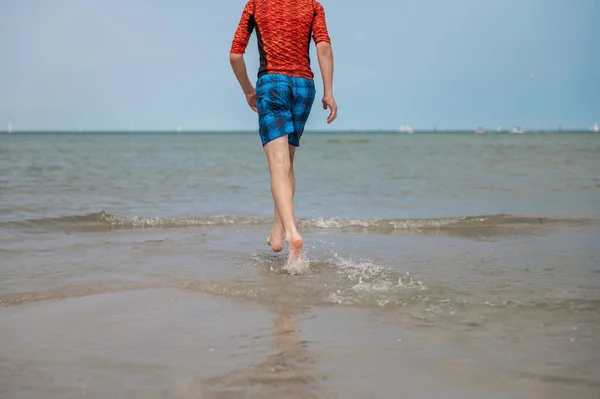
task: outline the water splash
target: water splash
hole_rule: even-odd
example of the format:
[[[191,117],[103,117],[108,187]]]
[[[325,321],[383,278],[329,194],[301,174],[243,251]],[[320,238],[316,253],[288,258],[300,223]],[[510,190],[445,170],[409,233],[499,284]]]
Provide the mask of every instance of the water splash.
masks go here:
[[[295,260],[288,259],[282,269],[284,271],[293,276],[299,276],[306,275],[310,273],[310,262],[304,253]]]
[[[339,274],[356,283],[352,289],[357,292],[374,291],[387,291],[395,287],[426,289],[425,285],[420,281],[413,278],[409,271],[399,276],[397,271],[377,265],[370,261],[364,260],[355,261],[351,258],[344,258],[334,251],[332,261]]]

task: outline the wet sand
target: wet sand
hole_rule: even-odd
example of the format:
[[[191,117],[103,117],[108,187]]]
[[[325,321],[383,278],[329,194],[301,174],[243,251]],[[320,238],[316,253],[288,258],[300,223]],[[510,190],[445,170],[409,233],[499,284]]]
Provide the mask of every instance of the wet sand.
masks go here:
[[[506,332],[506,326],[473,322],[442,326],[426,322],[409,324],[403,321],[405,315],[375,310],[336,307],[296,308],[268,308],[240,300],[218,297],[190,290],[156,289],[105,294],[43,302],[0,309],[0,328],[2,332],[0,392],[2,398],[229,398],[395,398],[399,397],[492,398],[597,398],[600,391],[596,355],[569,348],[568,343],[530,347],[535,335],[498,338]],[[558,355],[589,362],[590,369],[566,369],[559,363],[556,368],[544,361]]]

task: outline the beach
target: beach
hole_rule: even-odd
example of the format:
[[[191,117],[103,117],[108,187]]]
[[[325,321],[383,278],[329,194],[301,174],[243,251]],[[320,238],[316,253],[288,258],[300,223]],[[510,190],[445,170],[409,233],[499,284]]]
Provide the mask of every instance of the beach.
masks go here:
[[[265,157],[256,134],[210,133],[16,134],[0,136],[0,398],[8,398],[468,398],[599,398],[600,390],[600,135],[590,133],[506,134],[440,133],[407,134],[306,132],[296,158],[296,213],[309,265],[289,272],[285,254],[273,254],[266,244],[273,208]]]

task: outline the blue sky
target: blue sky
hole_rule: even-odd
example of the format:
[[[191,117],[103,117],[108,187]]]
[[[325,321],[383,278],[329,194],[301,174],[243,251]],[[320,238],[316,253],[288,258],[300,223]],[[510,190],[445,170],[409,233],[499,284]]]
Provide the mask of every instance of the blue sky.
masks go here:
[[[335,93],[340,109],[338,121],[328,128],[325,122],[326,114],[316,103],[308,129],[395,129],[408,123],[416,129],[447,129],[522,125],[527,128],[555,128],[559,125],[586,128],[600,121],[600,0],[323,0],[336,57]],[[228,63],[229,48],[245,0],[214,1],[190,0],[1,0],[0,7],[0,127],[4,130],[10,121],[15,129],[171,129],[250,130],[256,127],[256,116],[247,107]],[[258,66],[255,36],[246,57],[253,80]],[[313,65],[319,90],[321,84],[313,46]]]

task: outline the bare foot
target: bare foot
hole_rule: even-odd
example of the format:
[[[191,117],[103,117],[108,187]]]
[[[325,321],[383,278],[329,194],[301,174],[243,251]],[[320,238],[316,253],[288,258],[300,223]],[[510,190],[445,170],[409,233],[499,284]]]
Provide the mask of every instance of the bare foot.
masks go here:
[[[275,252],[281,252],[283,249],[283,245],[282,232],[278,229],[274,226],[266,242],[272,249]]]
[[[303,239],[298,233],[290,239],[286,239],[288,244],[289,258],[288,258],[290,262],[297,262],[302,254],[303,244]]]

